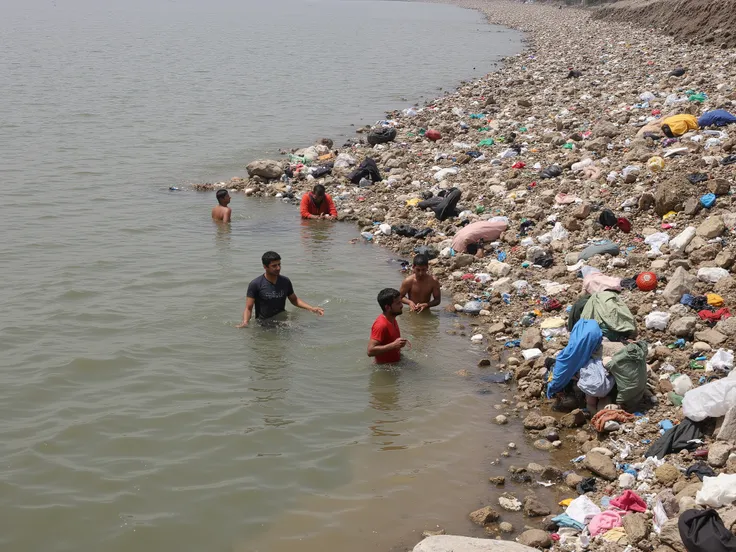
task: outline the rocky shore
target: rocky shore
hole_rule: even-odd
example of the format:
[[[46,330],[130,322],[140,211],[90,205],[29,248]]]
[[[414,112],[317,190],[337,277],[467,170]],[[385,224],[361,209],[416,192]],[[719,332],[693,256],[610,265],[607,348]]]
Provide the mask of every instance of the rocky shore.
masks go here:
[[[488,350],[487,371],[512,374],[516,393],[495,416],[495,424],[519,417],[536,448],[563,450],[576,461],[560,467],[511,466],[488,475],[500,487],[506,477],[555,485],[591,515],[576,524],[553,517],[567,512],[576,520],[568,505],[549,507],[539,504],[530,485],[528,497],[499,496],[499,502],[472,513],[470,519],[492,535],[535,548],[679,552],[699,550],[682,531],[690,511],[716,510],[729,535],[736,527],[736,409],[736,387],[710,401],[709,390],[732,381],[736,321],[726,309],[736,306],[735,260],[736,205],[732,193],[736,168],[736,124],[689,129],[671,138],[662,133],[662,120],[681,113],[698,117],[715,110],[736,113],[736,52],[714,43],[683,43],[653,30],[592,18],[589,12],[547,5],[457,0],[452,3],[484,12],[490,21],[526,32],[528,50],[504,61],[503,68],[425,105],[391,113],[373,128],[360,129],[356,139],[337,147],[330,140],[249,166],[247,178],[236,178],[224,185],[247,195],[296,198],[321,182],[336,202],[340,220],[357,223],[364,237],[410,258],[420,246],[436,257],[430,262],[455,310],[468,313],[459,335]],[[637,340],[643,342],[646,370],[639,375],[642,395],[635,406],[621,404],[593,426],[584,399],[568,386],[552,412],[545,393],[559,353],[572,345],[567,321],[580,296],[614,289],[621,316],[630,316],[635,330],[624,336],[606,335],[599,353],[606,366]],[[502,216],[508,227],[497,242],[487,244],[485,259],[450,250],[451,239],[463,225]],[[460,215],[443,221],[416,203],[454,188],[461,192]],[[471,543],[431,537],[419,544],[420,550],[489,550],[496,545],[492,539]],[[646,458],[648,449],[660,439],[684,434],[694,421],[699,424],[684,448],[672,447],[663,455]],[[348,177],[366,159],[374,160],[382,179],[366,177],[351,183]],[[503,509],[524,510],[528,527],[511,527],[503,519]],[[707,410],[699,421],[685,417],[688,393]],[[611,525],[602,533],[592,527],[596,515]],[[223,186],[217,183],[194,186],[205,191]]]

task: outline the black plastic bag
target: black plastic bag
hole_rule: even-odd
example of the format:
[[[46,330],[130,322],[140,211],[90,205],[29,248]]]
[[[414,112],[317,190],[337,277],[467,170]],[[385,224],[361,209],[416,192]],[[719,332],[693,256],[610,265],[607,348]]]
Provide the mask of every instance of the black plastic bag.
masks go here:
[[[736,537],[725,526],[717,511],[713,509],[701,510],[691,509],[681,514],[678,521],[678,527],[681,539],[688,552],[736,552]]]
[[[367,140],[370,145],[375,145],[389,142],[394,140],[397,133],[395,128],[391,127],[381,127],[370,130],[367,136]]]

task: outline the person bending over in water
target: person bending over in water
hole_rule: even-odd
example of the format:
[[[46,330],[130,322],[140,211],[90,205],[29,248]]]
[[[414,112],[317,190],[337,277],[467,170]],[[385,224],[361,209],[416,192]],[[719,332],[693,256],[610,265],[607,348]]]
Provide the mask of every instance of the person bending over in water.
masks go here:
[[[420,254],[414,257],[413,262],[413,274],[407,277],[402,283],[400,290],[402,303],[408,305],[412,312],[418,313],[435,306],[439,305],[441,301],[441,294],[439,281],[429,272],[428,257]]]
[[[401,349],[410,343],[406,339],[402,339],[396,317],[403,313],[403,305],[399,291],[392,288],[385,288],[379,292],[377,299],[382,312],[373,323],[367,353],[368,357],[374,357],[377,364],[395,363],[401,359]]]
[[[281,258],[277,252],[269,251],[262,256],[262,263],[265,270],[264,274],[250,282],[247,291],[246,306],[243,315],[243,322],[236,327],[240,328],[247,327],[252,317],[254,306],[257,319],[268,319],[284,311],[287,298],[295,306],[309,311],[320,316],[324,316],[324,309],[312,306],[298,298],[294,292],[292,284],[289,278],[280,275],[281,265]]]
[[[322,219],[333,220],[337,218],[337,212],[333,201],[330,195],[326,194],[325,188],[321,183],[314,186],[313,190],[302,197],[300,208],[301,217],[304,219]]]
[[[219,222],[223,222],[227,223],[231,222],[231,214],[232,210],[228,206],[231,200],[229,193],[226,189],[221,189],[216,192],[216,196],[218,203],[218,205],[212,209],[212,219]]]

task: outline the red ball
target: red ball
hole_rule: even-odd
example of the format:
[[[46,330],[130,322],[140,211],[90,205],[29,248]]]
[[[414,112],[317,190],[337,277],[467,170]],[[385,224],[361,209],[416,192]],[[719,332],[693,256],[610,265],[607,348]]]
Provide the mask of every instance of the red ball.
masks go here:
[[[425,133],[425,137],[433,142],[438,140],[442,137],[439,131],[432,129],[430,130],[429,130]]]
[[[642,291],[651,291],[657,288],[657,279],[656,275],[652,272],[643,272],[637,276],[636,280],[636,284],[638,288]]]

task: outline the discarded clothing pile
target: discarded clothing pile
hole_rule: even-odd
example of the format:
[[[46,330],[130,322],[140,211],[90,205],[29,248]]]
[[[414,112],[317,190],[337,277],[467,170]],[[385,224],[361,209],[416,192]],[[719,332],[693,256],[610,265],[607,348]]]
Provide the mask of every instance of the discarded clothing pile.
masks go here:
[[[604,429],[605,423],[609,421],[615,421],[621,423],[626,423],[633,420],[636,416],[622,410],[601,410],[594,415],[590,423],[598,432],[602,432]]]
[[[443,196],[432,197],[417,204],[420,209],[425,209],[429,208],[433,210],[437,219],[443,221],[449,218],[456,217],[459,213],[456,208],[461,196],[461,191],[456,188],[452,188]]]

